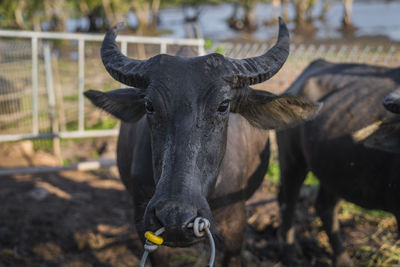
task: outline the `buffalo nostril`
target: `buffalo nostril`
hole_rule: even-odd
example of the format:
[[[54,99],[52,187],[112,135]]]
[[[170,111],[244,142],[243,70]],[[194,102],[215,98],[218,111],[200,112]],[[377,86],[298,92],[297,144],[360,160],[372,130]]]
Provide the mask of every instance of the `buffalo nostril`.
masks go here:
[[[155,212],[155,216],[160,223],[164,227],[169,231],[181,231],[186,228],[189,223],[194,220],[197,215],[197,211],[195,208],[188,205],[182,205],[181,203],[177,203],[173,202],[174,203],[166,203],[160,207],[156,207]]]
[[[168,207],[170,208],[156,209],[156,217],[161,223],[162,227],[164,227],[165,231],[163,235],[165,242],[169,245],[175,246],[179,246],[192,242],[195,238],[194,234],[192,229],[187,228],[187,225],[193,220],[196,215],[196,212],[193,212],[174,207]]]
[[[163,227],[163,224],[156,215],[156,210],[154,209],[147,209],[144,216],[144,224],[147,230],[148,229],[154,229],[152,230],[158,229],[161,227]]]
[[[160,225],[167,228],[184,228],[196,217],[196,213],[186,212],[177,212],[173,210],[161,210],[163,211],[156,212],[156,219],[162,224]]]

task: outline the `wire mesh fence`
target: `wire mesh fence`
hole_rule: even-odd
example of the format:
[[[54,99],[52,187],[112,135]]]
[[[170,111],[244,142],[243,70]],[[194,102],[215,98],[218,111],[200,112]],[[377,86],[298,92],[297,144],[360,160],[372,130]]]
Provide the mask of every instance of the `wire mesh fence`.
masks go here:
[[[121,84],[113,80],[104,69],[99,52],[103,35],[71,34],[6,31],[0,30],[0,141],[11,141],[36,138],[61,137],[90,137],[116,135],[118,131],[117,127],[118,121],[108,116],[103,116],[102,112],[89,103],[83,96],[83,91],[90,89],[108,90],[120,88]],[[199,55],[204,53],[203,49],[204,41],[192,39],[180,39],[120,36],[117,39],[121,46],[121,51],[131,57],[141,59],[148,58],[160,53],[166,53],[173,54],[183,46],[192,46]]]
[[[110,116],[106,116],[83,98],[82,91],[90,89],[109,90],[121,87],[119,83],[113,80],[104,69],[99,53],[101,42],[103,35],[62,34],[38,36],[30,34],[4,35],[4,31],[0,31],[0,141],[10,141],[30,138],[63,137],[90,137],[114,135],[118,134],[117,126],[118,122]],[[387,44],[379,45],[292,45],[290,55],[284,67],[270,80],[254,87],[278,93],[286,89],[310,62],[318,58],[322,58],[336,62],[354,62],[392,66],[400,66],[400,50],[398,46]],[[119,39],[122,51],[130,57],[144,59],[162,53],[174,54],[184,45],[193,46],[199,54],[203,54],[203,40],[172,40],[159,38],[127,39]],[[271,47],[266,44],[250,43],[244,44],[236,43],[218,43],[206,52],[217,52],[233,58],[244,58],[261,55]]]
[[[25,132],[29,127],[29,121],[27,120],[31,115],[31,105],[32,91],[30,90],[31,84],[30,76],[31,52],[30,42],[25,40],[0,40],[0,51],[4,51],[0,55],[0,133]]]

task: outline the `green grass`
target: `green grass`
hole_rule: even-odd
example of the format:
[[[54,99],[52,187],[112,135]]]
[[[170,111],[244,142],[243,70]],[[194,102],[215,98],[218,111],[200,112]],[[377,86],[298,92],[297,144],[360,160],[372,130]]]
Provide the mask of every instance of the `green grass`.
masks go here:
[[[280,179],[280,172],[279,163],[275,160],[271,160],[268,170],[265,176],[265,180],[266,179],[276,184],[279,183]]]
[[[375,218],[380,219],[389,218],[393,216],[392,214],[381,210],[376,210],[366,209],[359,206],[350,202],[345,201],[341,201],[339,205],[339,213],[346,215],[347,214],[350,216],[361,215],[366,214]]]
[[[119,122],[118,120],[113,118],[110,116],[102,116],[99,121],[93,125],[85,127],[85,130],[97,130],[112,129],[116,128]],[[70,131],[78,130],[78,121],[71,121],[66,124],[66,128]]]
[[[109,129],[114,129],[117,125],[119,122],[118,120],[108,116],[109,117],[102,117],[100,121],[94,125],[89,127],[86,128],[92,130]]]
[[[305,178],[304,184],[307,185],[314,187],[318,187],[319,185],[319,181],[316,177],[312,172],[309,172],[307,175],[306,180]]]
[[[215,53],[222,54],[226,53],[225,52],[224,48],[220,47],[218,47],[215,49]]]
[[[208,39],[206,39],[204,45],[205,50],[208,51],[212,49],[213,48],[213,44],[212,40]],[[218,46],[218,47],[215,48],[213,52],[216,53],[220,54],[224,54],[224,52],[225,52],[223,48]]]
[[[212,48],[213,43],[211,39],[206,39],[204,45],[205,50],[208,50]]]
[[[172,255],[170,259],[170,261],[177,262],[183,262],[187,264],[193,264],[197,262],[198,258],[195,256],[188,254],[181,254],[177,255]]]
[[[52,152],[53,148],[53,140],[51,139],[36,139],[32,140],[34,151],[41,150],[47,152]]]
[[[72,94],[74,95],[67,95],[63,96],[63,101],[68,102],[76,102],[77,104],[78,99],[78,95],[76,94]]]
[[[76,121],[69,121],[66,123],[66,127],[67,131],[74,131],[78,130],[78,122]]]
[[[111,79],[107,82],[103,83],[101,88],[95,88],[97,87],[89,84],[85,84],[85,86],[84,90],[97,90],[105,92],[117,89],[121,87],[119,83]]]
[[[265,178],[273,183],[277,183],[276,184],[280,182],[280,169],[279,164],[277,160],[271,160],[268,170],[265,176]],[[304,182],[305,185],[314,186],[312,187],[317,187],[319,186],[319,182],[315,175],[311,172],[309,172]]]

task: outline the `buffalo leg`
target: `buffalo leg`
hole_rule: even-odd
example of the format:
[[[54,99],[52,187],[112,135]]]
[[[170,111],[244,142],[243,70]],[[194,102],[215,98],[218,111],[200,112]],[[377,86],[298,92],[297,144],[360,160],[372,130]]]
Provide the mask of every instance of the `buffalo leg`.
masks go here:
[[[318,195],[316,202],[316,210],[317,214],[321,219],[323,223],[323,228],[326,232],[329,238],[330,243],[334,252],[334,260],[336,266],[354,266],[350,258],[343,248],[338,217],[338,197],[328,192],[321,186]]]
[[[307,172],[306,167],[301,165],[291,166],[285,162],[280,160],[281,168],[281,183],[278,198],[280,207],[281,219],[281,223],[278,237],[284,245],[283,254],[283,261],[288,266],[295,266],[296,260],[295,238],[294,223],[295,211],[298,200],[300,189],[305,179]]]
[[[397,239],[400,240],[400,211],[398,211],[394,213],[396,219],[398,232],[397,233]]]
[[[225,208],[221,213],[217,213],[215,218],[219,225],[218,229],[223,237],[223,244],[224,248],[223,253],[222,266],[227,267],[234,267],[242,265],[242,260],[241,255],[247,216],[246,212],[245,203],[242,201],[234,204],[229,207]]]

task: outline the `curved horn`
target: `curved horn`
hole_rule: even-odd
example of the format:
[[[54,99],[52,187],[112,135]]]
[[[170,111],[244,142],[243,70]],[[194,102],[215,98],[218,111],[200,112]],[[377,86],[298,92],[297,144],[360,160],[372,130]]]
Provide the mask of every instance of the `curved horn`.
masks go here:
[[[129,86],[141,88],[147,87],[149,82],[145,75],[145,68],[146,60],[137,60],[129,58],[122,54],[117,45],[115,40],[119,31],[124,27],[124,23],[118,23],[107,32],[102,43],[101,50],[101,57],[104,65],[109,74],[116,80]]]
[[[269,50],[261,56],[243,59],[236,59],[226,58],[233,66],[233,76],[227,78],[233,83],[235,87],[242,87],[263,82],[269,79],[278,72],[285,62],[289,54],[290,45],[289,32],[282,18],[279,17],[279,33],[277,43]]]
[[[400,89],[398,89],[392,92],[384,98],[383,104],[387,110],[391,111],[391,112],[400,114]]]

